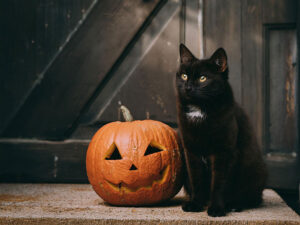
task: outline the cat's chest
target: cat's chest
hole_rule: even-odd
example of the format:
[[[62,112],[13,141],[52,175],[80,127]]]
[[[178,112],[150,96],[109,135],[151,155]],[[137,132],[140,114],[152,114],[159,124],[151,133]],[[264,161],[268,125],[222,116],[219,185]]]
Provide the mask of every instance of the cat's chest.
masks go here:
[[[187,105],[186,109],[184,114],[185,114],[186,119],[190,122],[200,122],[206,120],[207,116],[207,115],[200,107],[193,105]]]

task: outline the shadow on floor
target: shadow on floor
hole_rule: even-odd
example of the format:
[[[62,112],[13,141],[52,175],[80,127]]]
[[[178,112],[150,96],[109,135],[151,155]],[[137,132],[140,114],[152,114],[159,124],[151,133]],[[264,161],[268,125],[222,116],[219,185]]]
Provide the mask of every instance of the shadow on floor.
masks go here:
[[[299,216],[300,214],[300,201],[299,196],[300,196],[298,191],[293,191],[279,190],[275,190],[281,197],[286,203],[289,207],[291,207]]]
[[[177,196],[169,200],[156,204],[152,205],[138,206],[125,206],[128,207],[137,207],[141,208],[145,207],[146,208],[151,208],[155,207],[156,208],[173,207],[181,205],[185,198],[183,197],[179,197]],[[120,207],[125,207],[123,206],[118,206],[112,205],[108,203],[104,202],[103,204],[107,206]]]

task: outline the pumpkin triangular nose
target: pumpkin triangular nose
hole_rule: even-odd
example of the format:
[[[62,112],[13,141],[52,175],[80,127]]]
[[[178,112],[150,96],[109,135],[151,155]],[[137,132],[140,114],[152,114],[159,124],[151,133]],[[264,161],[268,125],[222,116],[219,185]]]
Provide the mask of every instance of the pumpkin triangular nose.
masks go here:
[[[137,168],[133,163],[129,170],[137,170]]]

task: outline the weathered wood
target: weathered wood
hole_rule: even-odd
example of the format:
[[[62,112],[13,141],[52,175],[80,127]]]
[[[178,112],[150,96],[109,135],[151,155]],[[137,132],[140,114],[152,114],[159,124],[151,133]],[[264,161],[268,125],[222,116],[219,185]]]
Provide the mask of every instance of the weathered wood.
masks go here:
[[[85,168],[86,151],[90,140],[69,140],[60,142],[54,141],[43,141],[19,139],[0,139],[0,182],[55,182],[64,183],[68,182],[87,183],[86,166]],[[269,170],[269,174],[268,187],[286,189],[297,189],[298,166],[296,157],[283,155],[281,156],[269,154],[266,159]]]
[[[290,190],[297,190],[298,186],[299,174],[299,166],[298,162],[297,155],[277,154],[279,153],[271,154],[271,153],[266,155],[265,160],[267,164],[268,172],[268,181],[267,186],[271,188],[277,189]]]
[[[229,80],[233,88],[234,94],[237,102],[241,103],[242,91],[242,80],[241,42],[241,7],[242,1],[235,1],[229,0],[223,1],[213,0],[205,0],[204,3],[204,48],[204,53],[205,57],[210,57],[217,48],[222,47],[225,49],[228,56],[229,64]]]
[[[85,167],[85,156],[89,141],[83,140],[82,141],[70,140],[62,142],[56,142],[46,141],[13,139],[7,140],[0,139],[0,182],[81,182],[87,182],[87,177]]]
[[[297,5],[298,1],[296,0],[286,0],[282,1],[272,0],[263,0],[262,3],[263,11],[263,15],[261,23],[264,24],[269,24],[290,23],[295,23],[297,19]]]
[[[64,50],[57,58],[53,64],[46,72],[40,84],[35,88],[4,133],[5,137],[30,137],[54,139],[63,139],[66,132],[81,113],[86,103],[91,97],[93,93],[134,35],[157,4],[158,0],[146,2],[140,1],[100,1],[94,8],[85,22],[66,46]]]
[[[4,127],[6,126],[12,115],[18,107],[23,97],[31,86],[33,81],[38,77],[35,70],[36,59],[35,55],[36,49],[36,45],[33,41],[35,38],[36,15],[35,10],[36,5],[35,1],[27,2],[29,1],[21,1],[1,1],[0,5],[1,15],[1,26],[0,45],[1,49],[0,60],[0,119],[0,134]]]
[[[269,185],[273,187],[287,189],[295,189],[297,185],[299,166],[298,156],[299,152],[297,136],[299,125],[296,121],[294,104],[296,104],[294,90],[297,89],[295,61],[296,49],[296,43],[295,30],[296,18],[295,1],[274,1],[270,0],[262,1],[253,0],[251,1],[242,1],[242,75],[242,103],[250,117],[255,129],[257,135],[265,153],[273,152],[265,156],[269,171]]]
[[[179,33],[179,10],[176,10],[174,15],[171,20],[142,60],[132,73],[129,79],[119,90],[117,95],[112,99],[111,104],[99,119],[101,121],[118,120],[122,120],[119,114],[118,107],[118,103],[121,102],[127,106],[133,114],[134,118],[142,120],[147,119],[152,119],[161,121],[171,125],[175,125],[177,121],[176,114],[176,103],[174,86],[177,67],[176,65],[179,59],[178,53]]]
[[[226,49],[229,59],[230,79],[237,101],[240,102],[250,117],[260,142],[264,146],[265,156],[269,169],[269,187],[294,189],[299,178],[298,172],[300,168],[299,161],[299,70],[295,55],[299,53],[299,1],[252,0],[238,1],[195,0],[115,1],[94,1],[77,0],[71,1],[37,1],[33,2],[13,1],[0,2],[3,14],[10,22],[3,26],[0,44],[7,53],[1,54],[0,65],[0,106],[0,131],[2,137],[14,138],[18,137],[61,140],[70,137],[77,141],[53,142],[31,139],[1,139],[0,144],[0,178],[7,181],[56,182],[86,182],[84,160],[88,141],[101,126],[108,122],[121,119],[118,108],[120,102],[130,108],[135,119],[157,119],[176,127],[175,98],[173,84],[178,62],[178,46],[180,41],[184,41],[198,57],[203,49],[205,57],[209,57],[215,49],[222,46]],[[199,13],[203,8],[203,38],[200,30]],[[89,7],[94,9],[87,13]],[[1,133],[6,128],[5,133]]]
[[[37,1],[36,12],[36,32],[34,42],[35,40],[37,48],[36,51],[36,58],[37,62],[36,69],[36,73],[43,74],[47,67],[57,56],[62,50],[64,46],[69,40],[77,29],[80,29],[80,25],[82,24],[89,12],[93,7],[96,1],[94,0],[78,0],[72,1],[72,5],[68,0],[53,1],[47,0],[41,0]]]
[[[203,27],[204,7],[203,0],[188,0],[187,2],[186,0],[184,11],[185,9],[184,18],[184,36],[185,36],[184,40],[184,44],[190,49],[191,49],[194,55],[199,58],[203,58],[204,56],[204,48],[203,31]]]
[[[133,115],[134,119],[141,120],[149,118],[159,120],[168,123],[176,123],[176,106],[174,88],[174,81],[178,63],[179,29],[179,14],[180,4],[174,1],[170,1],[160,9],[151,23],[146,29],[122,63],[113,72],[110,79],[100,92],[87,113],[83,115],[80,124],[87,125],[92,125],[96,123],[105,123],[116,120],[122,120],[119,109],[120,103],[129,108]]]
[[[0,133],[3,131],[22,105],[32,90],[40,81],[44,75],[44,71],[60,51],[63,45],[76,27],[79,25],[79,21],[83,20],[92,4],[93,0],[73,0],[71,5],[69,0],[51,1],[47,0],[43,1],[27,1],[22,0],[18,1],[1,1],[0,5],[2,19],[0,41],[1,48],[0,61],[0,119]]]
[[[268,51],[268,59],[266,75],[268,77],[269,87],[268,100],[265,107],[269,107],[267,118],[268,120],[268,127],[266,127],[268,135],[268,151],[275,152],[273,151],[291,153],[296,152],[296,138],[297,132],[295,104],[296,106],[296,56],[297,46],[296,39],[296,31],[294,26],[286,25],[282,25],[280,26],[276,26],[268,27],[268,33],[266,42],[266,51]]]
[[[262,1],[258,0],[253,1],[242,1],[242,28],[243,26],[242,35],[242,75],[243,73],[242,82],[242,105],[250,117],[252,123],[260,143],[262,145],[263,109],[263,87],[262,83],[263,81],[262,60],[263,48],[262,25],[261,23],[262,19]]]

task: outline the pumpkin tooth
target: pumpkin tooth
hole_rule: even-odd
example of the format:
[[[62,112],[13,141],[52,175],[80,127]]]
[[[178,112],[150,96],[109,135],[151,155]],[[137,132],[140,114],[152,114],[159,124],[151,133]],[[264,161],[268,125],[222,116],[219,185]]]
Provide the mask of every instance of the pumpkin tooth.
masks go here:
[[[169,172],[170,167],[169,165],[160,171],[159,175],[160,175],[159,179],[155,180],[150,184],[146,186],[138,187],[134,188],[128,187],[129,186],[124,183],[120,182],[119,184],[114,184],[109,181],[106,182],[111,186],[111,187],[117,191],[125,190],[123,191],[128,192],[135,192],[142,188],[147,189],[151,189],[155,183],[161,184],[164,183],[167,177],[167,175]]]

